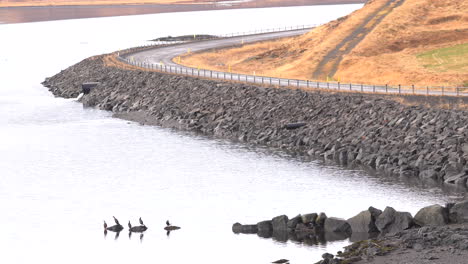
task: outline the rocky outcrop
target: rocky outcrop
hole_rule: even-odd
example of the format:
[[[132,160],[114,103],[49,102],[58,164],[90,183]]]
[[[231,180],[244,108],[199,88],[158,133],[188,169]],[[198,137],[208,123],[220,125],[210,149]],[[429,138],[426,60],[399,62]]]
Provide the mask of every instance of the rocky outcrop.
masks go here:
[[[367,234],[371,233],[375,233],[379,232],[375,224],[375,222],[377,218],[382,212],[382,211],[372,207],[371,206],[368,210],[364,211],[363,211],[357,215],[347,220],[351,228],[353,234],[354,233],[363,233]]]
[[[425,207],[418,211],[414,218],[414,221],[417,225],[422,226],[436,226],[445,225],[449,223],[449,214],[447,208],[445,208],[439,205],[431,205],[433,206],[429,206]]]
[[[83,82],[100,82],[98,86],[80,100],[85,106],[96,107],[113,112],[116,116],[134,120],[142,123],[193,131],[208,135],[281,149],[326,160],[353,167],[363,167],[389,174],[435,180],[456,186],[466,187],[468,151],[468,114],[459,110],[446,110],[404,105],[385,97],[359,94],[311,92],[298,90],[265,88],[247,84],[216,81],[147,71],[127,70],[104,66],[101,56],[97,56],[83,61],[46,80],[44,84],[54,95],[64,97],[78,97]],[[301,124],[288,129],[288,124]]]
[[[326,219],[324,223],[324,231],[326,232],[343,233],[347,234],[351,234],[351,228],[349,224],[346,220],[339,218],[334,217],[326,218]]]
[[[399,212],[391,207],[386,207],[384,211],[376,218],[375,224],[380,233],[387,234],[395,234],[401,231],[411,228],[414,224],[413,219],[410,213],[406,212]]]

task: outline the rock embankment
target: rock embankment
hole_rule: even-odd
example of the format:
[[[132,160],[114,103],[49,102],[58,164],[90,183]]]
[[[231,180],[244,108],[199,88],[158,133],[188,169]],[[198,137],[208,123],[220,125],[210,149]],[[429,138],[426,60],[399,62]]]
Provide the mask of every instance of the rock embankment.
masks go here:
[[[44,83],[54,95],[64,97],[78,97],[83,82],[100,82],[99,86],[81,99],[85,106],[95,107],[114,112],[117,116],[131,119],[144,123],[199,132],[209,135],[277,148],[334,161],[346,166],[361,166],[389,174],[446,182],[466,188],[468,176],[468,112],[457,110],[429,109],[422,106],[408,106],[389,99],[367,95],[339,93],[308,92],[299,90],[266,88],[245,84],[207,80],[147,71],[127,70],[105,66],[101,55],[85,60],[47,79]]]

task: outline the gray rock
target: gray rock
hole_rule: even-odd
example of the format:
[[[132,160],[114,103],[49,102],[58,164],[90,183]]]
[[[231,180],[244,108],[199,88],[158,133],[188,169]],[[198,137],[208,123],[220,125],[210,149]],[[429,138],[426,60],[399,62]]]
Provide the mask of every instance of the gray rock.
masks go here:
[[[377,218],[375,224],[379,231],[384,234],[395,234],[402,231],[407,229],[413,226],[413,219],[410,213],[404,212],[398,212],[391,207],[386,207],[382,214]]]
[[[361,212],[357,215],[347,220],[351,228],[353,233],[371,233],[378,232],[378,230],[376,226],[375,225],[375,217],[373,217],[371,212],[368,210]]]
[[[287,228],[290,229],[295,229],[297,225],[297,224],[302,223],[302,218],[300,214],[295,217],[291,219],[287,222]]]
[[[274,217],[272,220],[272,227],[274,231],[278,230],[279,231],[286,231],[287,229],[287,224],[289,219],[288,218],[286,215],[282,215],[280,216]]]
[[[466,182],[468,178],[468,175],[465,174],[465,172],[451,176],[445,178],[444,182],[448,184],[453,184],[462,185],[466,187]]]
[[[253,234],[257,233],[258,229],[257,230],[257,225],[243,225],[239,223],[234,223],[232,227],[232,231],[235,233],[249,234]]]
[[[433,206],[428,206],[421,209],[417,213],[414,218],[414,222],[420,226],[435,226],[444,225],[448,223],[448,210],[445,208],[439,205],[431,205]]]
[[[324,224],[324,231],[326,232],[330,232],[343,233],[350,234],[351,232],[351,227],[346,220],[340,218],[330,217],[331,218],[326,218]]]
[[[271,232],[273,229],[272,225],[272,221],[270,220],[265,220],[267,221],[262,221],[258,223],[257,222],[257,226],[258,232]]]
[[[457,203],[450,208],[449,213],[450,221],[454,223],[461,223],[468,222],[468,200]]]

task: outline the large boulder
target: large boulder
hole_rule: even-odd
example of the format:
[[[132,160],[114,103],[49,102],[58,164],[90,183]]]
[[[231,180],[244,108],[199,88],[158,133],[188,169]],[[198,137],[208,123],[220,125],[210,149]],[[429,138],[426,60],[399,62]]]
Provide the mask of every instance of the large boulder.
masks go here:
[[[301,223],[302,223],[302,219],[300,214],[295,217],[291,219],[287,222],[287,228],[290,229],[295,229],[298,224]]]
[[[317,219],[318,215],[317,213],[313,213],[309,214],[305,214],[301,216],[302,220],[302,224],[303,223],[307,225],[315,225],[316,217]]]
[[[272,226],[273,230],[278,230],[283,231],[287,230],[287,224],[289,219],[288,218],[286,215],[279,215],[281,216],[274,217],[272,220]]]
[[[256,234],[258,230],[257,227],[257,225],[243,225],[239,223],[234,223],[232,227],[232,231],[237,234],[237,233],[248,234]]]
[[[397,212],[394,208],[390,207],[386,207],[382,214],[377,217],[375,224],[379,231],[383,234],[395,234],[401,231],[408,229],[413,226],[413,219],[410,213],[406,212]]]
[[[351,232],[351,228],[347,221],[343,219],[339,218],[331,217],[330,218],[326,218],[324,224],[324,231],[326,232],[330,232],[343,233],[350,234]]]
[[[381,213],[381,211],[372,207],[371,206],[368,210],[360,212],[359,214],[347,220],[347,221],[351,227],[353,234],[356,233],[372,233],[379,232],[375,224],[376,219]]]
[[[449,210],[449,213],[450,221],[454,223],[459,223],[468,222],[468,200],[454,204]]]
[[[419,210],[417,214],[415,215],[414,220],[415,223],[420,226],[438,226],[447,224],[449,219],[448,210],[445,208],[439,205],[431,205],[433,206],[428,206],[423,208]]]

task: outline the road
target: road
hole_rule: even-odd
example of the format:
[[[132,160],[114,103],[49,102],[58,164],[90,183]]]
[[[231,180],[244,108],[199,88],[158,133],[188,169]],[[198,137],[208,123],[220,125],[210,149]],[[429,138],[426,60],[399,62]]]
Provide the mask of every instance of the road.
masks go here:
[[[165,65],[170,66],[184,67],[177,64],[172,61],[173,58],[186,53],[189,51],[194,52],[216,48],[229,47],[234,45],[238,45],[242,43],[249,43],[262,41],[286,37],[298,36],[311,30],[309,29],[303,29],[287,31],[269,33],[235,37],[196,42],[192,42],[170,46],[139,52],[131,55],[134,61],[142,63],[155,64],[160,64],[161,62]]]
[[[214,71],[203,69],[199,69],[183,66],[172,61],[172,59],[186,53],[190,50],[192,52],[229,47],[243,43],[250,43],[300,35],[310,31],[311,28],[258,34],[215,39],[211,40],[192,42],[178,44],[162,47],[157,47],[127,54],[121,55],[120,59],[126,63],[142,67],[171,73],[216,79],[240,81],[249,83],[279,86],[294,87],[304,89],[327,89],[345,91],[352,91],[372,93],[401,94],[436,95],[449,96],[468,96],[468,88],[444,87],[423,87],[392,85],[375,85],[312,81],[280,78]]]

